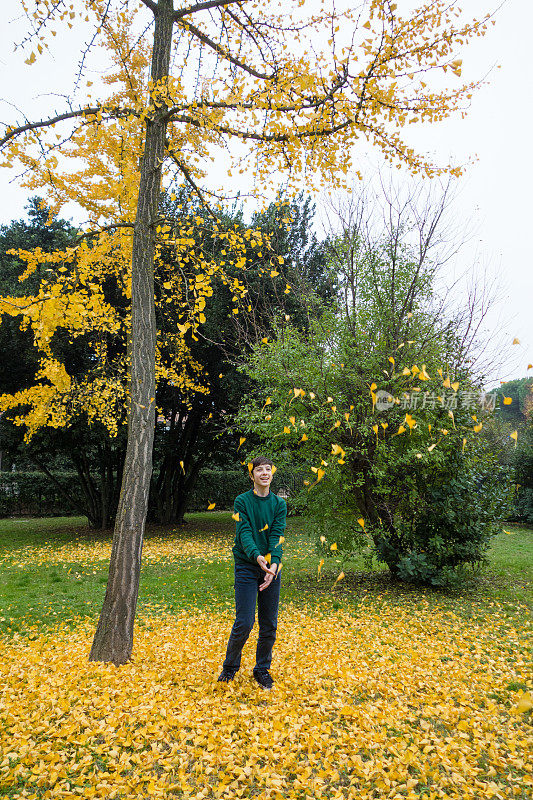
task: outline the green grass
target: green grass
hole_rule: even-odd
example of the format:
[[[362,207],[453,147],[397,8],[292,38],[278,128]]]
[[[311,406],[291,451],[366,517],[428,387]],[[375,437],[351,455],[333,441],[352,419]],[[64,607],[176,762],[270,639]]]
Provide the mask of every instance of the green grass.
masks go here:
[[[419,589],[392,581],[387,571],[374,562],[369,572],[361,558],[341,564],[347,577],[333,588],[333,583],[341,568],[340,556],[327,559],[319,580],[316,575],[320,555],[306,536],[301,518],[290,518],[287,527],[282,583],[282,601],[315,606],[318,613],[341,607],[356,609],[362,599],[388,604],[394,598],[421,602],[441,608],[448,607],[461,615],[476,616],[491,613],[491,603],[499,602],[508,616],[523,615],[524,608],[533,606],[533,530],[517,526],[506,526],[512,535],[503,532],[496,537],[489,555],[489,563],[480,573],[472,572],[461,589],[450,591]],[[92,532],[83,518],[0,520],[0,633],[25,633],[29,626],[54,626],[59,622],[74,622],[81,617],[97,618],[105,592],[108,568],[106,559],[82,563],[73,561],[55,564],[31,562],[19,567],[17,560],[27,558],[29,548],[47,546],[52,550],[71,543],[99,545],[111,541],[111,532]],[[172,562],[143,560],[137,619],[142,620],[143,612],[162,607],[170,611],[185,607],[218,608],[233,606],[233,565],[231,554],[234,524],[228,512],[190,514],[183,528],[151,526],[146,531],[145,548],[152,542],[194,543],[195,554]],[[214,546],[229,555],[225,560],[209,555],[209,548]]]

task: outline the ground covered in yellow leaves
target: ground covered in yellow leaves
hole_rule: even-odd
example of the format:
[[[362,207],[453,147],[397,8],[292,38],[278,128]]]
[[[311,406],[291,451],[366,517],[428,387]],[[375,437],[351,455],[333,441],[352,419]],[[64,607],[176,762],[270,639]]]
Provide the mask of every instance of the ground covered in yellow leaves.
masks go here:
[[[81,621],[77,627],[6,638],[1,641],[0,680],[2,684],[0,785],[3,797],[18,798],[302,798],[522,798],[531,797],[533,782],[527,768],[532,749],[531,713],[516,714],[516,701],[531,682],[527,670],[527,616],[507,618],[503,608],[494,602],[491,618],[456,615],[443,605],[383,599],[364,600],[350,611],[319,604],[309,608],[286,604],[282,607],[272,672],[277,684],[267,693],[251,682],[255,629],[245,651],[242,668],[233,685],[216,684],[232,619],[230,614],[197,609],[172,615],[162,612],[145,615],[136,627],[133,661],[121,668],[87,662],[95,621]]]

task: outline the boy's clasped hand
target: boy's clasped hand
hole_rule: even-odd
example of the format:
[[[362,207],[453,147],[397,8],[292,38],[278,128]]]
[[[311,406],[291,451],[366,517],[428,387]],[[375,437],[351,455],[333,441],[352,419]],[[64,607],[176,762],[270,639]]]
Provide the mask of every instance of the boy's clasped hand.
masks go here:
[[[262,569],[265,573],[264,579],[263,583],[259,587],[259,592],[267,588],[275,577],[276,575],[276,568],[269,566],[268,562],[264,556],[257,556],[257,562]]]

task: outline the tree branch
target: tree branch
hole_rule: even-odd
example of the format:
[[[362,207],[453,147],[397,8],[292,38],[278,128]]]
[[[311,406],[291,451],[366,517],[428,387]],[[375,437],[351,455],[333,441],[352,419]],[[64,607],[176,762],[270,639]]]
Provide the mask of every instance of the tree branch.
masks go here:
[[[4,136],[0,140],[0,147],[20,134],[29,131],[44,127],[48,127],[60,122],[70,119],[87,116],[96,115],[100,112],[104,113],[108,113],[111,118],[120,117],[135,114],[134,110],[128,109],[106,109],[100,106],[92,107],[64,113],[48,119],[22,125],[15,128],[8,128]]]
[[[189,22],[182,19],[182,25],[191,33],[203,43],[214,50],[218,54],[249,74],[257,78],[264,80],[272,80],[275,76],[275,72],[269,75],[265,73],[260,73],[253,68],[235,58],[220,45],[212,40],[205,34]]]
[[[205,200],[202,192],[192,177],[187,167],[179,160],[170,147],[168,140],[167,143],[167,149],[171,158],[178,167],[193,190],[197,195],[201,204],[212,218],[217,221],[216,215],[212,210],[208,203]]]
[[[155,16],[158,12],[158,8],[156,3],[151,0],[141,0],[142,3],[151,10],[154,14]]]
[[[174,21],[177,21],[187,15],[195,13],[199,11],[215,7],[225,6],[236,2],[238,3],[243,1],[241,0],[206,0],[205,2],[201,2],[189,7],[178,10],[174,13]]]

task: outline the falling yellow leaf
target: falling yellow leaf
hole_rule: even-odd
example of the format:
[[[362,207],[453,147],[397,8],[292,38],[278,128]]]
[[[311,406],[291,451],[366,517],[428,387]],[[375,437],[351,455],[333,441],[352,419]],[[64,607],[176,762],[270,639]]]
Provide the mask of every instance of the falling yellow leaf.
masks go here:
[[[276,473],[277,469],[277,467],[273,464],[271,468],[271,472],[272,476]]]
[[[401,434],[407,430],[403,425],[400,425],[396,435],[397,435]]]
[[[388,359],[390,363],[395,364],[395,360],[391,355]]]
[[[434,443],[428,447],[428,452],[432,452],[433,450],[437,445],[437,443]]]
[[[265,559],[270,566],[271,563],[271,554],[270,552],[265,555]]]
[[[528,364],[527,366],[527,370],[532,369],[533,369],[533,364]]]
[[[480,432],[483,426],[483,423],[480,422],[473,427],[474,432]]]
[[[533,696],[531,691],[525,691],[520,697],[517,704],[513,709],[515,713],[521,714],[533,709]]]
[[[411,370],[407,367],[404,367],[403,372],[402,370],[402,375],[407,376],[411,374]]]
[[[308,436],[304,433],[299,441],[299,443],[303,442],[308,440]]]
[[[458,391],[460,384],[459,382],[455,382],[451,384],[451,388],[456,392]]]
[[[239,512],[236,512],[232,514],[232,518],[236,521],[239,521],[240,519]]]
[[[208,505],[208,509],[206,510],[211,510],[215,508],[216,504],[216,503],[213,502]]]
[[[262,531],[263,531],[267,530],[269,526],[268,527],[268,523],[267,522],[261,530]]]
[[[447,377],[443,382],[443,386],[446,388],[451,388],[451,383],[449,377]]]
[[[464,452],[465,447],[467,440],[468,439],[464,438],[462,440],[462,452]]]
[[[517,444],[518,433],[517,430],[516,430],[509,434],[509,437],[513,439],[515,442],[515,448]]]
[[[503,529],[503,532],[508,535],[513,535],[517,532],[513,531],[510,531]]]
[[[184,463],[185,462],[181,461],[179,462],[183,472],[185,475],[185,470]]]
[[[280,536],[278,541],[278,545],[280,545],[284,543],[285,542],[285,538],[284,536]]]
[[[278,565],[275,578],[276,577],[278,576],[283,566],[284,565],[280,562]]]
[[[318,565],[318,576],[320,576],[321,569],[324,563],[324,559],[322,558],[321,558]]]
[[[510,405],[512,402],[512,397],[508,397],[504,396],[503,399],[504,406],[505,405]]]
[[[246,437],[240,437],[239,444],[238,449],[237,447],[237,452],[245,441],[246,441]]]
[[[323,545],[326,541],[326,537],[323,535],[321,535],[320,537],[320,541]]]
[[[512,344],[514,345],[516,344],[520,344],[520,341],[516,336],[513,340]]]
[[[334,586],[335,585],[345,577],[345,575],[343,571],[342,570],[334,582]]]
[[[358,524],[363,528],[365,527],[365,521],[363,517],[357,519]]]
[[[330,550],[332,551],[336,551],[337,549],[337,543],[333,543],[332,545],[331,543]]]
[[[287,426],[284,426],[283,431],[284,434],[289,434],[291,433],[291,429]]]

